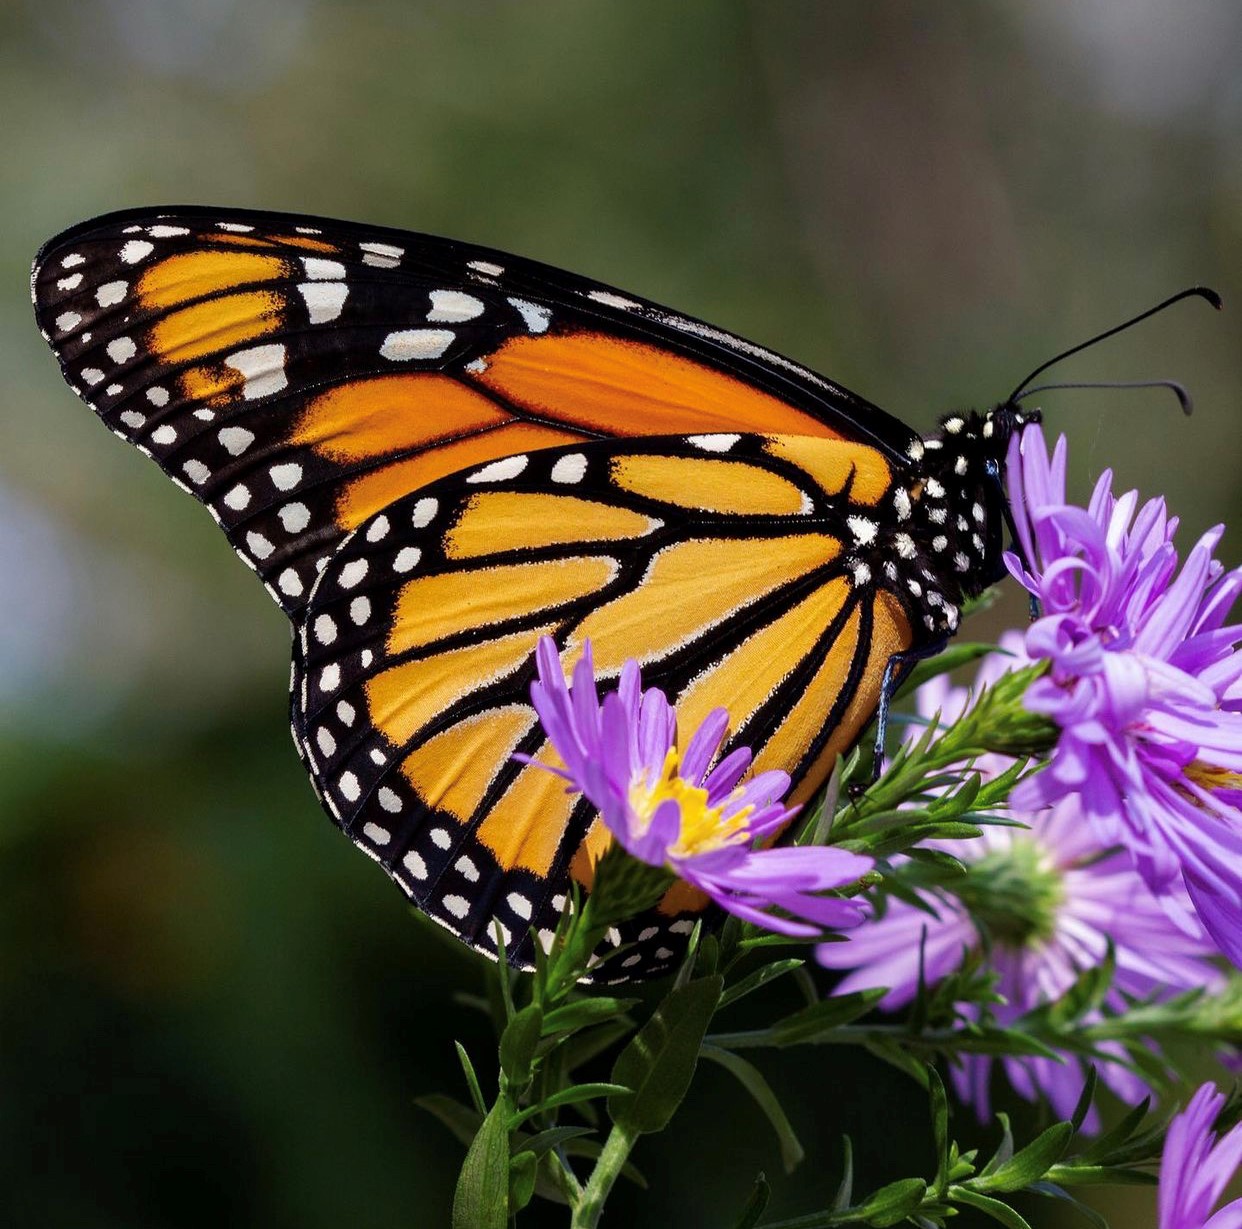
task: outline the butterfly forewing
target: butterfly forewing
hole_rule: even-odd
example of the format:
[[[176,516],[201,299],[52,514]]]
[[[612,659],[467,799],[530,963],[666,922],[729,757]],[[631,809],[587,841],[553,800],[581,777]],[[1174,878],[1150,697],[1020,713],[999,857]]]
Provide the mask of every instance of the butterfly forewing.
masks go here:
[[[604,837],[590,810],[553,773],[514,758],[518,752],[555,766],[528,699],[535,644],[553,635],[570,665],[589,639],[600,678],[614,678],[627,657],[641,661],[645,680],[674,698],[687,732],[718,705],[731,709],[734,742],[754,748],[757,768],[789,768],[799,797],[809,796],[873,712],[887,658],[911,644],[911,623],[900,594],[862,578],[849,517],[874,510],[888,495],[892,472],[876,450],[835,440],[731,435],[601,443],[521,454],[422,488],[363,524],[333,558],[317,583],[295,653],[295,734],[329,810],[352,839],[381,863],[420,907],[474,945],[490,949],[493,918],[514,938],[510,957],[528,964],[532,934],[553,927],[570,876],[589,886],[592,858]],[[704,904],[682,888],[620,938],[637,945],[619,961],[619,975],[654,972],[672,959],[685,911]]]
[[[124,214],[83,225],[47,245],[35,265],[33,288],[38,320],[70,383],[112,430],[150,455],[176,482],[207,503],[238,551],[289,613],[301,610],[317,570],[347,532],[397,498],[443,476],[519,452],[614,436],[760,431],[862,439],[897,457],[912,437],[904,427],[853,395],[791,362],[731,335],[601,285],[489,250],[425,236],[318,220],[226,211],[173,210]]]

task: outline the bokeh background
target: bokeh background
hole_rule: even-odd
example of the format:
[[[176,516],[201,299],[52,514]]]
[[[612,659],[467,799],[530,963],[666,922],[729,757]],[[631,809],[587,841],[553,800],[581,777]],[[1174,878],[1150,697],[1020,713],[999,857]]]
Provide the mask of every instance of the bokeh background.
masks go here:
[[[994,401],[1048,355],[1197,280],[1216,285],[1232,309],[1221,316],[1194,302],[1066,365],[1062,379],[1184,378],[1199,404],[1188,422],[1159,394],[1058,393],[1042,404],[1072,439],[1076,490],[1107,465],[1147,493],[1167,492],[1190,534],[1241,515],[1242,8],[1209,0],[1012,0],[836,5],[803,0],[628,0],[624,3],[371,0],[8,0],[0,9],[0,270],[0,1224],[48,1229],[443,1225],[461,1150],[412,1099],[461,1089],[450,1043],[460,1036],[489,1064],[487,1024],[452,998],[480,988],[480,965],[411,918],[398,893],[321,816],[286,734],[287,627],[200,509],[100,427],[61,382],[31,320],[25,282],[32,253],[49,234],[90,214],[145,203],[215,203],[321,213],[460,236],[570,267],[714,321],[807,362],[923,427],[940,411]],[[762,1059],[811,1152],[800,1173],[777,1181],[772,1215],[811,1210],[835,1187],[841,1133],[852,1133],[862,1186],[925,1169],[923,1100],[898,1076],[859,1054],[801,1050]],[[668,1132],[637,1152],[651,1191],[620,1190],[609,1225],[727,1225],[760,1168],[779,1176],[777,1148],[737,1087],[708,1070]],[[1124,1226],[1152,1224],[1149,1196],[1101,1201]],[[993,628],[1022,616],[1012,596],[991,615]],[[1223,553],[1242,559],[1242,533],[1232,532]]]

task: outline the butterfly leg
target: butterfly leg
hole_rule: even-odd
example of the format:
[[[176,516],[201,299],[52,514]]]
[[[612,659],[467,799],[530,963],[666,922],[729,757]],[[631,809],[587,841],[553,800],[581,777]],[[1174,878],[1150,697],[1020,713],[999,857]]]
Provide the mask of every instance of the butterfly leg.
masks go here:
[[[946,647],[949,638],[944,637],[928,645],[893,654],[888,660],[883,674],[876,714],[876,731],[873,746],[873,759],[870,779],[864,784],[860,783],[850,788],[851,795],[860,794],[881,777],[885,760],[885,750],[891,701],[906,679],[910,671],[919,661],[936,655]]]

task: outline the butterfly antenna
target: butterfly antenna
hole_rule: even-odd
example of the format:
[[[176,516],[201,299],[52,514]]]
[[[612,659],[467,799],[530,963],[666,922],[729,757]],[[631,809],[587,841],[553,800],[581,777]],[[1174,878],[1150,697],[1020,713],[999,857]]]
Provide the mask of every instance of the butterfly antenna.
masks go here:
[[[1139,381],[1050,383],[1026,389],[1011,395],[1010,402],[1016,402],[1048,390],[1077,389],[1131,389],[1164,388],[1172,391],[1177,398],[1184,413],[1188,416],[1193,412],[1193,401],[1187,389],[1180,382],[1164,379]]]
[[[1210,288],[1202,286],[1194,286],[1179,292],[1140,314],[1067,350],[1044,362],[1019,383],[1006,400],[1005,404],[1012,403],[1031,381],[1046,370],[1065,359],[1113,336],[1139,323],[1184,299],[1196,296],[1205,300],[1218,310],[1224,306],[1219,294]]]

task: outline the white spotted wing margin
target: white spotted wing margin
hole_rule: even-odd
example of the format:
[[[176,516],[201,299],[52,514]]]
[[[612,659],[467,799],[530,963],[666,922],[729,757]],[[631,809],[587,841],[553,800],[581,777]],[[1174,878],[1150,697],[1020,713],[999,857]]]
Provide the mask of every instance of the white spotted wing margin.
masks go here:
[[[659,686],[673,700],[707,691],[712,708],[735,697],[709,688],[759,642],[794,626],[806,645],[732,711],[732,745],[796,747],[794,781],[812,769],[836,727],[846,720],[868,656],[875,593],[887,585],[880,568],[863,569],[853,551],[882,543],[891,514],[865,544],[850,534],[851,489],[830,496],[795,465],[768,452],[766,436],[731,435],[600,442],[521,455],[440,481],[397,501],[347,539],[321,572],[294,642],[293,733],[326,810],[352,841],[378,862],[420,909],[479,951],[494,951],[491,928],[499,920],[512,963],[529,966],[534,942],[547,940],[564,903],[570,870],[595,816],[581,799],[558,816],[539,808],[562,790],[552,775],[512,759],[513,753],[547,754],[529,699],[538,636],[553,635],[569,667],[590,637],[604,689],[630,651],[642,661],[645,684]],[[624,486],[625,463],[670,461],[764,475],[787,486],[795,497],[777,513],[694,507],[690,490],[662,498]],[[615,937],[627,946],[610,972],[618,980],[654,975],[670,966],[695,915],[652,912]],[[836,676],[805,730],[790,732],[787,718],[832,670]],[[730,569],[718,577],[680,566],[710,551]],[[520,809],[533,775],[548,780],[551,794],[530,793],[540,807]],[[494,736],[472,741],[478,723],[492,723]],[[781,563],[792,545],[802,563]],[[898,584],[892,600],[907,601]]]

